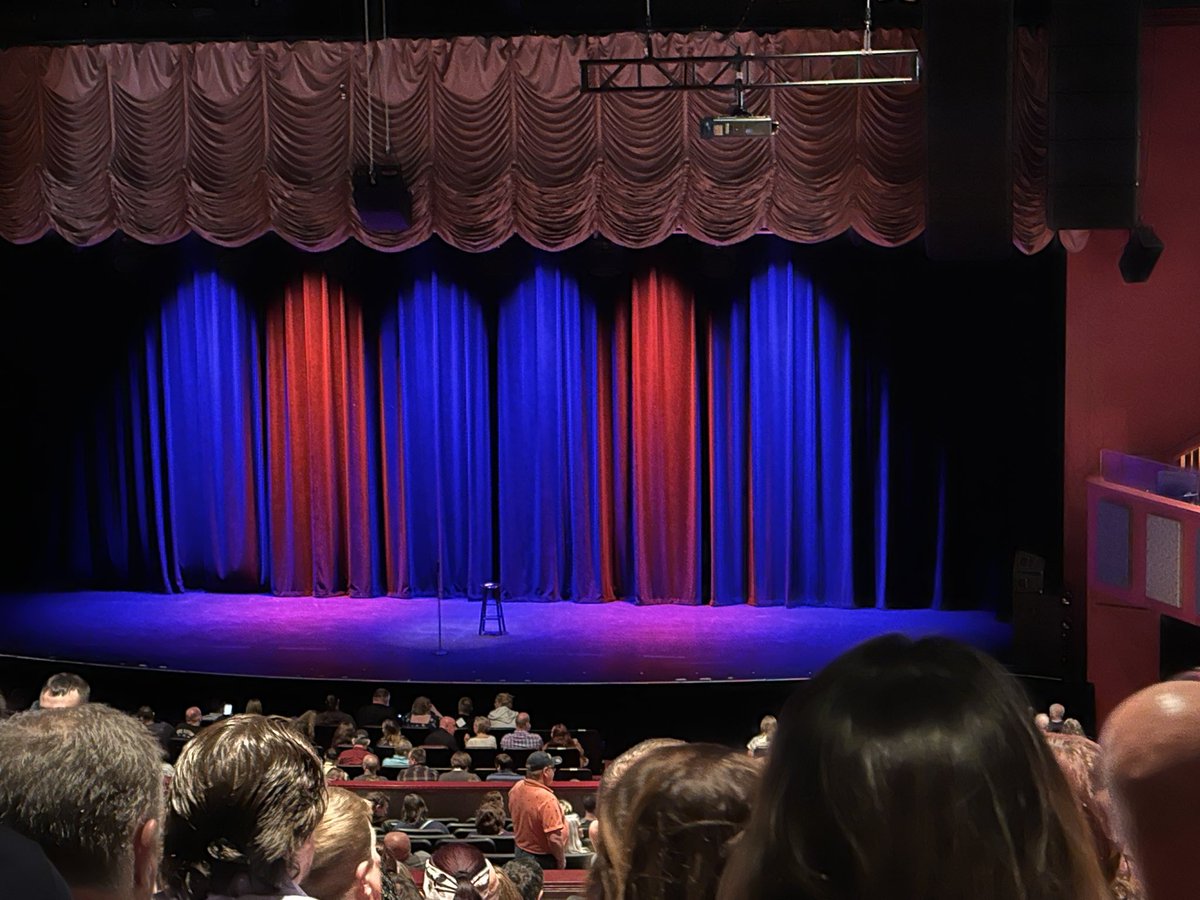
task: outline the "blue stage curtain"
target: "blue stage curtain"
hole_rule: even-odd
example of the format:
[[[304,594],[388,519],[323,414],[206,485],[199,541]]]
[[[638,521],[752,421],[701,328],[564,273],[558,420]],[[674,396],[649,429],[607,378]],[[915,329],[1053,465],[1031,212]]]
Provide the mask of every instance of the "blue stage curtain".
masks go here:
[[[259,333],[255,314],[243,306],[235,288],[212,271],[201,268],[188,274],[129,350],[127,363],[92,405],[85,427],[77,428],[70,511],[69,567],[76,578],[91,584],[173,591],[195,588],[260,589],[266,582],[266,521]]]
[[[482,306],[468,289],[440,272],[428,255],[416,259],[414,275],[401,286],[398,298],[385,308],[379,327],[380,392],[388,564],[390,593],[401,595],[481,596],[481,584],[494,578],[492,552],[492,497],[488,373],[489,342]]]

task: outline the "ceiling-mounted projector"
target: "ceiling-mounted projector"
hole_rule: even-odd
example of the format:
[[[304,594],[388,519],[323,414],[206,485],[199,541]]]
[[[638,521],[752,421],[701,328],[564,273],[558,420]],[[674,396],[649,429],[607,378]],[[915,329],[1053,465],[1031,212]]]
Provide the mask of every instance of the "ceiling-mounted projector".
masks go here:
[[[779,127],[777,122],[770,116],[759,116],[736,114],[705,117],[700,120],[700,137],[707,139],[734,137],[771,137]]]

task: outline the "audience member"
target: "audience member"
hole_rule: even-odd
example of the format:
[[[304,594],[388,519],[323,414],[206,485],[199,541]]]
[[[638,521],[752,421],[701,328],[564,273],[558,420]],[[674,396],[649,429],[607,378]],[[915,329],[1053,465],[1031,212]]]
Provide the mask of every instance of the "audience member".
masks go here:
[[[505,834],[505,822],[503,810],[492,806],[482,806],[477,810],[475,818],[474,833],[483,836],[492,836]]]
[[[439,773],[426,765],[426,752],[420,747],[409,750],[407,757],[409,765],[400,772],[398,781],[436,781]]]
[[[245,714],[256,715],[263,715],[263,705],[261,700],[257,698],[248,699],[245,709]]]
[[[185,746],[176,765],[176,774],[169,792],[164,864],[167,874],[167,900],[198,900],[253,895],[272,898],[301,896],[297,884],[306,878],[313,857],[313,835],[326,809],[326,789],[319,757],[285,720],[240,714],[207,727]]]
[[[325,780],[327,784],[332,784],[344,782],[350,780],[349,774],[344,770],[336,766],[326,766],[323,768]]]
[[[497,742],[495,737],[490,734],[491,726],[490,719],[484,716],[476,716],[473,722],[474,735],[466,739],[465,743],[466,749],[497,749]]]
[[[1081,723],[1076,718],[1066,718],[1063,722],[1061,733],[1063,734],[1079,736],[1086,736]]]
[[[176,730],[168,723],[157,720],[155,712],[151,707],[144,705],[138,708],[137,718],[160,745],[164,751],[169,750],[170,741]]]
[[[542,868],[534,859],[528,858],[512,859],[503,866],[504,873],[519,891],[522,900],[540,900],[543,895],[544,876]]]
[[[491,790],[486,793],[480,802],[480,810],[486,807],[494,808],[500,814],[502,818],[506,818],[505,805],[505,794],[498,790]]]
[[[564,817],[557,798],[552,789],[555,768],[562,760],[539,750],[530,754],[526,762],[526,776],[510,788],[508,800],[513,822],[516,857],[533,857],[544,868],[565,868],[565,850],[566,838]]]
[[[323,727],[336,727],[343,724],[347,724],[352,728],[356,728],[357,724],[352,716],[340,709],[340,698],[332,694],[325,696],[324,708],[316,714],[316,724]]]
[[[1015,681],[995,661],[975,650],[940,637],[919,640],[892,635],[871,640],[838,658],[792,696],[781,717],[749,826],[733,851],[719,890],[722,900],[809,900],[1097,900],[1107,891],[1081,814],[1046,742],[1028,718],[1027,703]],[[609,838],[605,795],[600,800],[601,855]]]
[[[312,745],[316,748],[317,746],[315,731],[318,713],[314,710],[308,710],[291,720],[292,727]]]
[[[380,859],[371,822],[370,803],[343,788],[330,788],[325,812],[313,835],[313,852],[311,868],[300,884],[306,895],[323,900],[378,900],[383,892]]]
[[[1045,713],[1037,713],[1034,717],[1034,724],[1037,729],[1043,732],[1048,732],[1049,728],[1049,716]]]
[[[395,748],[397,741],[404,740],[398,722],[394,719],[387,719],[382,723],[381,730],[381,736],[377,743],[377,746]]]
[[[601,842],[590,873],[590,896],[604,900],[635,898],[639,900],[710,900],[715,897],[725,862],[750,818],[751,809],[761,775],[760,768],[745,753],[712,744],[681,744],[640,756],[605,797],[600,824]]]
[[[595,794],[588,794],[583,798],[582,803],[584,812],[581,818],[581,825],[586,829],[596,818],[595,812],[597,803],[597,799]]]
[[[570,855],[576,855],[588,852],[582,842],[582,832],[579,816],[575,813],[572,805],[566,799],[560,799],[559,804],[564,817],[565,833],[565,854]]]
[[[174,737],[178,739],[189,740],[194,737],[204,726],[202,719],[202,713],[199,707],[194,706],[188,708],[185,712],[185,720],[176,726]]]
[[[402,737],[397,737],[392,740],[391,746],[394,753],[383,761],[383,768],[407,768],[410,764],[410,753],[413,748],[411,742]]]
[[[474,715],[473,699],[464,696],[459,699],[457,707],[457,717],[455,723],[456,728],[461,729],[465,729],[470,726]]]
[[[339,767],[354,766],[362,766],[364,758],[369,754],[370,736],[364,731],[360,731],[354,735],[352,746],[339,752],[336,762]]]
[[[747,743],[748,754],[754,757],[765,755],[769,749],[772,737],[777,726],[776,716],[766,715],[760,720],[760,732]]]
[[[369,753],[363,757],[362,766],[364,772],[353,779],[356,782],[385,782],[389,780],[380,774],[381,761],[377,755]]]
[[[1046,730],[1050,733],[1059,733],[1062,731],[1065,714],[1065,708],[1062,704],[1054,703],[1049,706],[1048,711],[1048,721]]]
[[[514,697],[510,693],[502,692],[495,697],[494,708],[489,714],[489,718],[493,727],[514,727],[517,714],[513,707]]]
[[[455,734],[455,727],[454,720],[449,717],[441,717],[436,728],[430,731],[423,741],[423,746],[443,747],[451,751],[456,751],[460,749]]]
[[[585,768],[588,766],[588,760],[584,753],[581,743],[571,735],[565,724],[560,723],[552,726],[550,737],[543,745],[541,749],[551,752],[560,749],[574,749],[578,751],[580,758],[580,765]]]
[[[359,729],[348,723],[343,723],[336,726],[332,737],[330,741],[330,748],[340,748],[344,749],[353,746],[355,734],[366,734],[365,730]]]
[[[1197,893],[1196,848],[1200,843],[1200,715],[1200,681],[1174,680],[1144,688],[1121,703],[1108,717],[1101,735],[1105,780],[1111,791],[1117,831],[1136,863],[1138,873],[1151,900],[1194,900]]]
[[[384,836],[384,844],[385,848],[399,864],[411,869],[424,867],[429,857],[429,853],[425,851],[412,851],[410,836],[402,831],[389,831]]]
[[[71,892],[63,878],[48,860],[40,846],[0,823],[0,870],[3,874],[4,890],[0,892],[4,896],[34,900],[72,900]]]
[[[445,824],[428,816],[428,809],[423,797],[417,794],[406,794],[403,801],[401,820],[406,828],[448,834],[449,830]]]
[[[500,748],[504,750],[540,750],[542,746],[542,740],[537,734],[531,731],[531,723],[529,715],[522,711],[515,717],[515,730],[503,736],[500,741]]]
[[[73,673],[64,672],[49,676],[40,693],[36,708],[49,709],[70,708],[88,703],[90,698],[90,687],[86,680]]]
[[[161,824],[163,818],[162,755],[160,746],[137,719],[102,705],[86,703],[78,706],[45,709],[18,714],[0,723],[0,821],[39,846],[69,886],[76,900],[149,900],[154,894],[159,868]],[[2,895],[33,898],[36,894],[11,893],[10,869],[4,867]]]
[[[359,709],[357,713],[353,718],[358,726],[379,726],[386,719],[390,718],[394,719],[398,718],[396,711],[390,704],[390,692],[384,688],[379,688],[374,691],[371,703]]]
[[[405,714],[402,719],[402,725],[409,727],[422,727],[435,728],[441,717],[429,698],[424,696],[419,696],[414,700],[409,713]]]
[[[514,771],[514,760],[509,754],[503,753],[497,753],[494,758],[494,764],[498,770],[486,776],[485,781],[499,781],[516,782],[522,780],[523,776]]]
[[[683,745],[685,742],[672,738],[652,738],[641,742],[623,753],[607,764],[600,782],[596,805],[598,818],[602,818],[604,814],[604,805],[607,794],[613,790],[630,767],[643,757],[665,748]]]
[[[1083,736],[1070,735],[1065,733],[1044,735],[1074,795],[1088,825],[1102,873],[1109,883],[1113,900],[1143,900],[1144,894],[1127,855],[1123,853],[1115,831],[1108,793],[1103,789],[1101,766],[1102,753],[1099,745]]]
[[[390,801],[388,793],[379,790],[375,790],[365,794],[365,799],[370,803],[372,824],[373,828],[382,828],[389,817]]]
[[[470,770],[472,760],[468,753],[460,751],[454,753],[451,758],[451,770],[440,775],[439,781],[458,782],[480,782],[479,776]]]
[[[469,844],[457,842],[442,842],[435,849],[425,866],[423,886],[425,897],[429,900],[501,900],[499,873],[477,848]]]

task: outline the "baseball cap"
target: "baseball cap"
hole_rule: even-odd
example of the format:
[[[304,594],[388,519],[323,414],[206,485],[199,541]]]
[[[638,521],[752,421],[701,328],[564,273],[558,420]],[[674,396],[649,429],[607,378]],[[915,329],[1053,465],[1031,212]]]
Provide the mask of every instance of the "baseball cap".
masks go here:
[[[562,764],[562,758],[557,756],[553,756],[543,751],[535,751],[528,756],[526,762],[526,770],[531,772],[543,770],[548,767],[556,767]]]

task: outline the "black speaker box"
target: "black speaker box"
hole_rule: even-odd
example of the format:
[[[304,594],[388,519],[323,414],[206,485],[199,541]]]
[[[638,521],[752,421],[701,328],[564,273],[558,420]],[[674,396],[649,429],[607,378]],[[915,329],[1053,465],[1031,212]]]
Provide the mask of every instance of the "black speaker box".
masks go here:
[[[1012,83],[1013,0],[924,0],[924,29],[923,78],[927,100],[927,200],[925,242],[928,255],[935,259],[1004,259],[1012,253],[1011,87]]]
[[[1119,267],[1123,280],[1127,283],[1139,283],[1147,281],[1164,248],[1163,244],[1151,227],[1141,226],[1132,230],[1119,261]]]
[[[1135,224],[1138,171],[1138,82],[1140,19],[1140,0],[1053,0],[1050,21],[1049,125],[1047,218],[1051,228],[1129,228]]]

